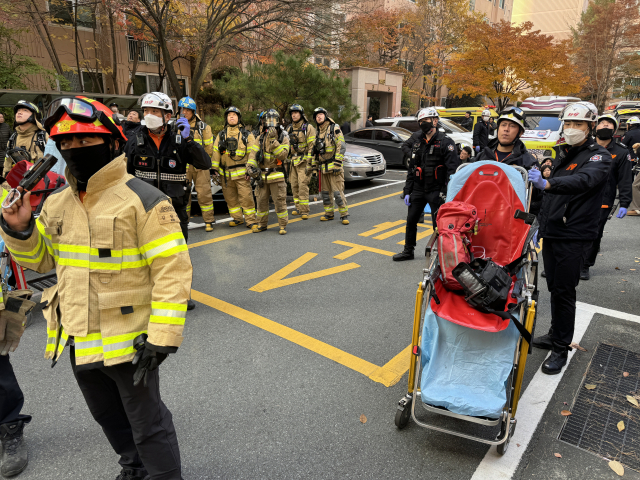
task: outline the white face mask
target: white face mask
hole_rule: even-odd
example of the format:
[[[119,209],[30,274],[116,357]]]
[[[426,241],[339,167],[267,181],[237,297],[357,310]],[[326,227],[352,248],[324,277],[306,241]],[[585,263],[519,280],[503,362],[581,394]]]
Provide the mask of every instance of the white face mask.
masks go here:
[[[150,114],[144,116],[145,123],[147,128],[151,130],[156,130],[162,127],[163,125],[163,119],[160,117]]]
[[[570,128],[565,128],[563,136],[567,144],[571,145],[575,145],[583,141],[586,137],[586,132],[582,130],[578,129]]]
[[[486,116],[482,117],[482,119],[486,122],[488,122],[490,117]]]

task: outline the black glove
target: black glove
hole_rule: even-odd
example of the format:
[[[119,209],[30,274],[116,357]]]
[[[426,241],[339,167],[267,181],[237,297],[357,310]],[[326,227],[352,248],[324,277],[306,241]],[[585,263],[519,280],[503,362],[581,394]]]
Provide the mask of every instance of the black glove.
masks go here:
[[[153,345],[147,341],[147,334],[140,334],[134,341],[134,347],[136,351],[132,364],[138,366],[133,376],[133,385],[136,386],[144,379],[144,387],[147,387],[147,373],[156,369],[166,358],[169,353],[175,353],[178,347],[161,347]]]

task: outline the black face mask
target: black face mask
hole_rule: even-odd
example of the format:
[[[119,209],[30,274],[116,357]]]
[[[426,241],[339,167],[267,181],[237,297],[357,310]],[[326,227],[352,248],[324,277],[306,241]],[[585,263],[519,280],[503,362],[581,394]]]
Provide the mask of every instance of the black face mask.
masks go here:
[[[426,121],[421,123],[420,122],[420,127],[423,133],[428,134],[434,127],[432,122]]]
[[[603,129],[596,130],[596,136],[598,139],[605,140],[609,140],[613,138],[614,131],[610,128],[601,128]]]
[[[78,190],[85,190],[89,179],[98,171],[111,162],[112,158],[111,147],[109,143],[105,143],[87,147],[62,150],[60,152],[68,167],[71,174],[75,177],[78,182]]]

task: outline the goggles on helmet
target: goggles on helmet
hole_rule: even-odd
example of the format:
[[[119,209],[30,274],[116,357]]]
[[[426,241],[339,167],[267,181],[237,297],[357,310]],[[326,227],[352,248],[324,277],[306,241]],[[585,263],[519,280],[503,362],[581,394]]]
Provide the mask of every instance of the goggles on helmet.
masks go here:
[[[115,115],[110,117],[104,112],[98,109],[89,102],[83,99],[66,97],[54,100],[49,108],[51,115],[45,120],[44,125],[47,132],[50,133],[52,129],[65,113],[73,120],[83,123],[93,123],[97,121],[103,125],[115,138],[121,139],[126,141],[126,139],[116,125],[116,122],[119,126],[119,121]]]
[[[516,118],[522,121],[526,120],[526,114],[521,108],[517,107],[509,107],[501,112],[500,111],[500,116],[505,115],[513,114]]]

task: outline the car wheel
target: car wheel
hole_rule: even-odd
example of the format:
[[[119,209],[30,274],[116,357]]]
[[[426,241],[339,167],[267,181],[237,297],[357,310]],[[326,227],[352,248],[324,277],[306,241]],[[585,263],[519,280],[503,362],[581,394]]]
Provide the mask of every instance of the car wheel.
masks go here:
[[[407,170],[409,169],[410,161],[410,157],[405,157],[403,160],[403,165]]]

